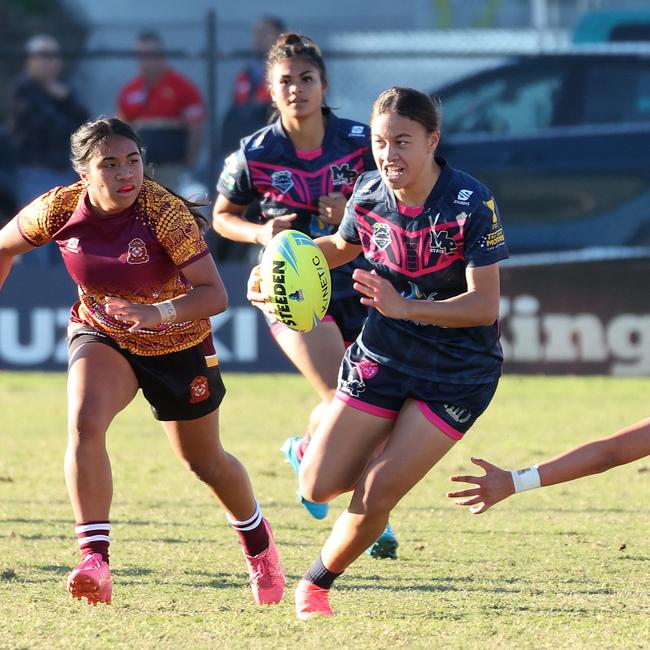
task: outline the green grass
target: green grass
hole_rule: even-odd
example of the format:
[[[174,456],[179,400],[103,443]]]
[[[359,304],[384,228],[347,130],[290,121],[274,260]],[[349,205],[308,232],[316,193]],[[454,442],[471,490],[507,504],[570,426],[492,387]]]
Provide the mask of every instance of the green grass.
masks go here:
[[[317,553],[334,519],[313,521],[295,501],[295,479],[278,450],[286,436],[300,432],[315,398],[300,376],[226,375],[229,392],[222,408],[222,436],[225,446],[246,464],[265,512],[274,524],[289,583],[283,604],[258,610],[246,588],[242,552],[207,490],[179,464],[141,397],[115,420],[108,436],[115,481],[112,558],[114,605],[91,608],[66,596],[64,583],[67,572],[78,560],[61,466],[65,443],[65,377],[58,374],[1,373],[0,384],[0,648],[390,648],[643,648],[650,643],[650,458],[577,482],[518,495],[477,518],[445,499],[449,474],[468,470],[472,453],[511,468],[525,466],[587,439],[606,434],[648,415],[649,379],[505,377],[490,409],[469,434],[396,509],[392,520],[401,542],[398,561],[377,561],[364,556],[340,579],[332,599],[337,616],[304,624],[293,619],[293,586]],[[346,505],[342,497],[333,506],[334,514]]]

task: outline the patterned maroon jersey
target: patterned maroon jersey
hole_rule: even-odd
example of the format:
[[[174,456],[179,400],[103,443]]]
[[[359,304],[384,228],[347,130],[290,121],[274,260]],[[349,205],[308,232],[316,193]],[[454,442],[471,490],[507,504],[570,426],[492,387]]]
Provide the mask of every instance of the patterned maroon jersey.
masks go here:
[[[105,296],[118,296],[135,303],[151,303],[163,301],[188,292],[192,288],[182,275],[182,269],[207,254],[208,250],[192,215],[182,201],[151,180],[145,179],[142,189],[134,205],[121,213],[102,217],[91,210],[86,189],[81,182],[65,187],[58,187],[43,195],[22,210],[17,217],[18,226],[24,238],[32,245],[38,246],[53,240],[57,242],[68,272],[78,286],[80,300],[72,308],[72,321],[85,323],[113,338],[119,345],[136,354],[149,356],[184,350],[197,344],[210,334],[210,324],[207,319],[166,324],[147,330],[128,332],[128,327],[107,314],[105,308]]]

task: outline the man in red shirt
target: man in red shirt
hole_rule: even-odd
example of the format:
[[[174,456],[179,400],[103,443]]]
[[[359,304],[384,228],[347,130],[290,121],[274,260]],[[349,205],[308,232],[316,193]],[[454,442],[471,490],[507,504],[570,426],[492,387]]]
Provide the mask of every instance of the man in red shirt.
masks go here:
[[[144,32],[139,35],[136,47],[140,74],[122,87],[118,99],[118,111],[120,116],[136,128],[146,147],[148,162],[153,163],[155,180],[172,189],[178,187],[180,175],[195,163],[201,147],[205,110],[200,92],[193,83],[169,66],[165,60],[162,40],[156,32]]]

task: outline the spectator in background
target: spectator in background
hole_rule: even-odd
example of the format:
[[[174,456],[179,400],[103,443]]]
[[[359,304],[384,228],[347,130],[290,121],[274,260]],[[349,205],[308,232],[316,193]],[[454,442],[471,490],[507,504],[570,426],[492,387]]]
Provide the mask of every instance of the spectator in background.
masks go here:
[[[69,141],[71,133],[88,118],[88,113],[75,96],[70,86],[61,79],[62,61],[59,42],[53,36],[43,34],[34,36],[27,41],[25,48],[26,57],[24,70],[17,79],[12,90],[10,105],[10,132],[17,168],[16,201],[20,209],[52,187],[69,185],[77,179],[69,159]],[[29,258],[29,264],[48,264],[60,259],[54,246],[47,246]]]
[[[173,189],[178,189],[184,174],[195,164],[201,148],[205,113],[203,100],[199,91],[193,83],[168,65],[165,59],[162,39],[157,33],[148,31],[139,34],[136,46],[140,74],[129,82],[121,89],[118,99],[118,111],[121,117],[137,129],[146,149],[148,162],[153,163],[155,181]]]
[[[235,81],[232,104],[224,119],[222,131],[222,147],[224,156],[239,148],[239,140],[267,124],[272,101],[270,96],[265,66],[266,56],[271,46],[286,29],[286,23],[279,17],[267,15],[260,18],[253,28],[252,37],[252,46],[256,55],[254,60],[238,72]]]

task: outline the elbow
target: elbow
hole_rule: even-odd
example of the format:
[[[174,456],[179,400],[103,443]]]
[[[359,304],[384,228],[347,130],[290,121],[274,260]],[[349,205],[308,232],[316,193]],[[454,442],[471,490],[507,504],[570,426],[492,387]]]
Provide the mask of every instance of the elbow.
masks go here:
[[[215,232],[221,236],[225,236],[223,228],[223,220],[220,214],[215,211],[212,217],[212,227]]]
[[[215,303],[215,310],[214,315],[219,314],[224,312],[228,309],[229,301],[227,292],[224,288],[223,290],[219,292],[216,298]]]
[[[497,320],[499,315],[498,306],[495,308],[488,308],[480,312],[477,316],[477,321],[476,325],[481,326],[492,326]]]

